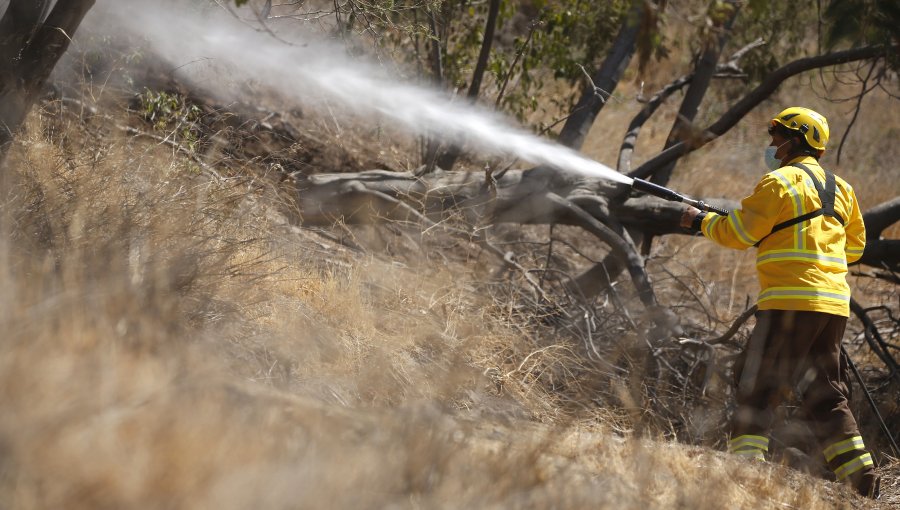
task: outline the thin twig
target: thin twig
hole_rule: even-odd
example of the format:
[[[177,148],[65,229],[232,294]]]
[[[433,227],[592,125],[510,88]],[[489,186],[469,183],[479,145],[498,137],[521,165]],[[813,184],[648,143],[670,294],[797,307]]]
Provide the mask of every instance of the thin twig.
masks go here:
[[[853,116],[849,122],[847,127],[842,136],[837,153],[837,163],[839,166],[844,144],[856,121],[860,112],[862,101],[866,94],[867,85],[877,64],[878,59],[874,59],[865,78],[862,81],[861,86],[862,90],[858,97]]]

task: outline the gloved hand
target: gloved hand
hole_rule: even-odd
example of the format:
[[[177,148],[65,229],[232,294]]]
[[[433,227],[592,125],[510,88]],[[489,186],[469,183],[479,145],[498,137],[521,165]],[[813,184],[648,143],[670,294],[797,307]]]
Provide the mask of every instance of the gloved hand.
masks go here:
[[[694,233],[700,232],[700,225],[706,214],[693,206],[687,206],[683,212],[680,221],[680,226],[682,227],[691,229]]]

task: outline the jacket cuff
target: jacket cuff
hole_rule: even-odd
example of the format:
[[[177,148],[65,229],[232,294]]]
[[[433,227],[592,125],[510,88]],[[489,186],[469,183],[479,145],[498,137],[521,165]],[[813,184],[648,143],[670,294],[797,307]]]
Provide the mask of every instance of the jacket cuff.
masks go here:
[[[697,234],[701,233],[701,227],[703,220],[708,213],[702,211],[696,215],[693,220],[690,229],[692,233]]]

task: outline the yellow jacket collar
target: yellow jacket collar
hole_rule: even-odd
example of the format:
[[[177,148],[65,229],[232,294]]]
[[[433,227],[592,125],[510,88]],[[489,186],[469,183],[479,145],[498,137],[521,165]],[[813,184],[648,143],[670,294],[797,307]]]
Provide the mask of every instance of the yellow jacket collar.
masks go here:
[[[819,166],[818,160],[812,156],[806,155],[801,155],[788,161],[787,165],[791,165],[795,163],[801,163],[807,165],[811,164]]]

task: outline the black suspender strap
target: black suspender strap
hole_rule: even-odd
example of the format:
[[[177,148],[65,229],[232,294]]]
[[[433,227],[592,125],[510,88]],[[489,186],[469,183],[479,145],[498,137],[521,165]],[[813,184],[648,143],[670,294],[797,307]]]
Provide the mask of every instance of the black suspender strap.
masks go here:
[[[801,163],[795,163],[791,165],[804,171],[810,178],[822,203],[821,214],[837,219],[842,226],[845,224],[844,220],[835,212],[834,208],[836,196],[836,179],[834,174],[825,170],[826,181],[824,187],[822,185],[809,168]]]
[[[773,233],[803,222],[822,215],[825,213],[821,208],[814,211],[804,214],[800,216],[775,225],[772,229],[768,235],[763,238],[764,239]]]
[[[791,166],[801,169],[808,175],[811,180],[822,203],[822,207],[818,209],[789,220],[776,224],[769,233],[753,246],[758,246],[761,242],[773,233],[822,215],[828,216],[836,219],[842,226],[846,223],[834,210],[836,194],[836,180],[834,174],[826,170],[825,172],[826,180],[824,187],[809,168],[801,163],[793,163]]]
[[[844,220],[835,212],[834,208],[836,196],[836,183],[834,174],[830,172],[826,172],[825,194],[820,196],[823,202],[823,213],[827,216],[832,217],[838,220],[842,226],[845,224]]]

